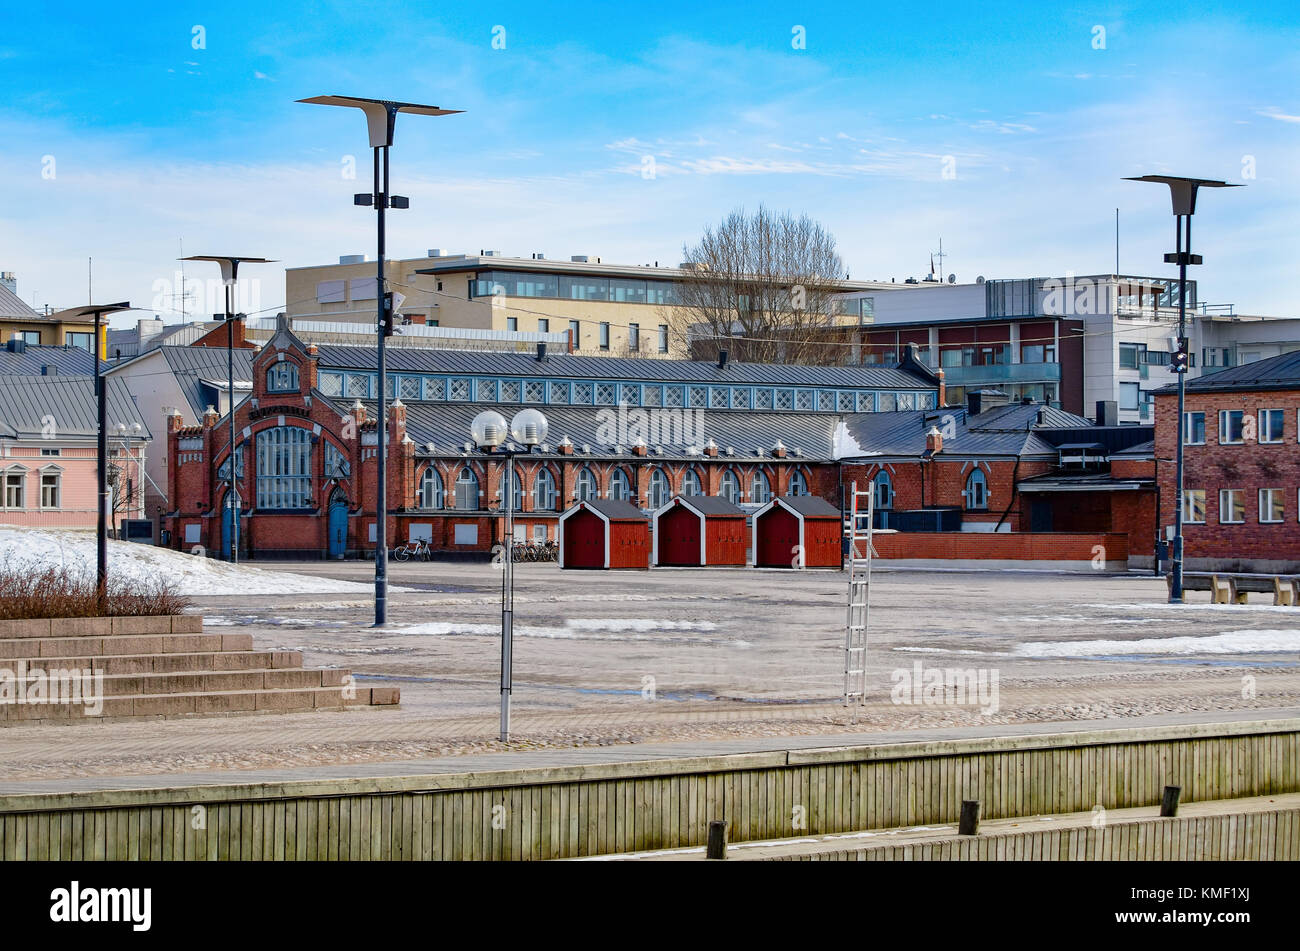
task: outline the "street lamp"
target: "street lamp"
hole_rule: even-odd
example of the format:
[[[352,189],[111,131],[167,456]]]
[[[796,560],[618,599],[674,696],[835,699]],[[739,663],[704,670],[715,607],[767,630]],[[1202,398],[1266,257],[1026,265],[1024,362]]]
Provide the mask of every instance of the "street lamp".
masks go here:
[[[1164,254],[1164,261],[1179,266],[1179,312],[1178,353],[1170,359],[1177,376],[1177,425],[1174,536],[1169,593],[1169,604],[1183,604],[1183,516],[1184,500],[1185,382],[1189,364],[1189,353],[1186,332],[1186,292],[1187,266],[1203,264],[1203,257],[1191,252],[1191,218],[1195,211],[1197,192],[1200,187],[1214,188],[1243,187],[1222,181],[1158,175],[1125,178],[1129,180],[1165,184],[1170,188],[1173,214],[1176,218],[1176,251]]]
[[[233,310],[233,293],[236,285],[240,263],[276,263],[272,260],[256,257],[195,255],[182,258],[183,261],[210,261],[219,263],[224,288],[225,318],[227,329],[228,371],[228,410],[226,416],[229,453],[229,487],[225,503],[231,512],[230,550],[225,553],[231,563],[238,563],[240,501],[235,458],[236,448],[233,417],[235,402],[233,365],[233,327],[236,316]]]
[[[70,320],[93,316],[95,328],[95,393],[97,405],[97,480],[98,502],[97,525],[97,607],[102,614],[107,597],[107,530],[109,517],[107,465],[107,401],[102,363],[105,353],[104,316],[134,309],[127,301],[112,304],[90,305],[64,310],[53,316],[56,320]]]
[[[505,479],[502,491],[505,501],[504,554],[502,596],[502,628],[500,698],[500,740],[504,743],[509,741],[512,680],[513,595],[514,488],[516,483],[514,464],[515,448],[511,445],[505,450]],[[508,426],[503,416],[492,410],[481,412],[471,423],[471,436],[476,445],[488,452],[500,447],[508,435],[523,445],[525,455],[545,439],[549,423],[540,411],[530,408],[519,412]]]
[[[385,210],[389,207],[404,209],[409,207],[409,198],[389,194],[389,149],[393,142],[395,119],[398,112],[435,116],[455,114],[462,110],[447,110],[434,106],[395,101],[343,96],[318,96],[298,101],[304,103],[356,108],[366,115],[370,145],[374,153],[374,192],[354,194],[354,204],[362,206],[373,206],[377,213],[377,334],[379,449],[377,456],[376,546],[375,555],[375,627],[386,624],[387,580],[387,381],[385,337],[393,333],[391,299],[386,291],[385,262]]]

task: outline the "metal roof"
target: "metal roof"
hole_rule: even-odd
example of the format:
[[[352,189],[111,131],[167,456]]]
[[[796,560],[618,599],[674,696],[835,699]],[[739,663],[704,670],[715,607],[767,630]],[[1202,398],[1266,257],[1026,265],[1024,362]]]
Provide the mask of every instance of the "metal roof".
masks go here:
[[[604,431],[615,414],[611,408],[549,406],[544,409],[549,425],[547,456],[557,456],[556,447],[565,436],[574,444],[573,460],[614,458],[651,462],[660,459],[736,462],[773,461],[770,448],[779,440],[789,449],[784,461],[829,461],[833,458],[832,439],[840,417],[827,413],[748,413],[736,411],[700,411],[702,421],[699,433],[685,432],[686,426],[661,426],[674,431],[646,434],[663,438],[647,438],[649,453],[644,457],[633,456],[630,443],[623,444],[619,454]],[[417,454],[442,456],[460,454],[470,438],[470,422],[480,413],[493,408],[508,419],[521,408],[517,405],[418,402],[406,404],[408,434],[417,444]],[[690,454],[685,435],[692,444],[711,439],[720,447],[716,461],[698,451]],[[365,402],[370,419],[377,416],[377,403]],[[425,446],[431,442],[436,446],[431,454]],[[335,398],[333,404],[342,407],[346,402]],[[590,454],[580,451],[585,444],[591,447]],[[727,447],[734,449],[734,455],[727,455]],[[654,451],[661,445],[664,453]]]
[[[919,458],[926,453],[926,434],[933,425],[944,432],[944,444],[939,456],[949,458],[963,458],[971,456],[1043,456],[1055,460],[1058,454],[1054,447],[1027,425],[1018,429],[1008,428],[1009,418],[999,409],[969,419],[963,409],[910,411],[844,416],[848,434],[862,452],[841,451],[840,459],[869,461],[877,457]],[[995,414],[997,428],[989,429],[982,427],[980,422]]]
[[[658,383],[687,382],[744,385],[810,386],[930,390],[936,385],[920,376],[895,367],[863,366],[814,366],[728,362],[725,368],[719,368],[716,362],[669,359],[600,357],[550,353],[540,362],[534,353],[400,348],[386,349],[389,371],[550,378],[609,379]],[[320,346],[318,356],[321,369],[374,370],[377,366],[377,350],[369,347]]]
[[[201,417],[209,402],[203,395],[204,381],[210,379],[224,379],[227,373],[227,352],[224,348],[162,345],[149,350],[136,357],[111,366],[107,372],[111,376],[122,368],[156,353],[162,355],[192,411],[194,417]],[[237,348],[233,350],[235,381],[252,379],[252,362],[257,350]]]
[[[0,375],[31,376],[43,376],[42,369],[49,366],[58,375],[82,375],[93,376],[96,366],[94,355],[90,351],[77,347],[65,346],[27,345],[24,351],[14,352],[7,341],[0,349]]]
[[[1185,382],[1187,392],[1247,391],[1271,389],[1300,389],[1300,350],[1218,371]],[[1175,382],[1159,388],[1155,392],[1159,394],[1177,393],[1177,386]]]
[[[970,428],[986,431],[1023,431],[1029,428],[1068,428],[1089,427],[1093,425],[1090,419],[1045,404],[1033,403],[1012,403],[1002,406],[990,408],[969,420]]]
[[[41,438],[52,431],[56,437],[95,437],[98,431],[94,376],[44,377],[0,376],[0,435],[12,438]],[[152,438],[150,433],[123,381],[105,377],[107,388],[107,420],[110,436],[121,423],[133,431],[136,424],[141,426],[139,438]]]
[[[642,510],[628,501],[609,499],[592,499],[581,503],[603,515],[611,521],[647,521],[648,517]]]
[[[28,305],[5,285],[0,284],[0,318],[13,319],[28,319],[33,320],[42,319],[42,315]]]
[[[1118,479],[1107,473],[1093,473],[1073,475],[1055,473],[1023,480],[1016,484],[1019,492],[1087,492],[1110,491],[1129,491],[1153,488],[1155,479]]]

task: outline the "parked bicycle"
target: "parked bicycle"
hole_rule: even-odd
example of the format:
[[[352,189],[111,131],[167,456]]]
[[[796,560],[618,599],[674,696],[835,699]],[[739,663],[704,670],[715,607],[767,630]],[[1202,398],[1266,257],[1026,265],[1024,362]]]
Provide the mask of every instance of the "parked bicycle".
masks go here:
[[[404,545],[394,549],[391,557],[398,562],[405,562],[415,557],[429,562],[432,552],[429,543],[421,539],[414,539]]]

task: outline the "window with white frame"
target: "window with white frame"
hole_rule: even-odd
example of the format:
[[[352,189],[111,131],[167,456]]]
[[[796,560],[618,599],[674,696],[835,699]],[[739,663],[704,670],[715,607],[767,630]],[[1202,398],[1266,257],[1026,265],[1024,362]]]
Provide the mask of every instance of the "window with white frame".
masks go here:
[[[1260,488],[1259,493],[1259,522],[1266,524],[1279,523],[1284,521],[1284,502],[1282,488]]]
[[[421,381],[420,377],[404,376],[400,379],[399,396],[404,401],[412,401],[421,399]]]
[[[58,509],[61,505],[61,472],[57,470],[49,470],[41,473],[41,509]]]
[[[257,508],[264,510],[291,510],[308,508],[311,498],[311,432],[304,428],[293,426],[277,426],[256,434],[257,460]]]
[[[738,504],[741,500],[740,480],[732,469],[726,469],[722,475],[719,486],[719,496],[734,504]]]
[[[966,508],[972,510],[987,510],[988,498],[988,489],[987,478],[983,470],[977,467],[973,469],[967,479],[964,493]]]
[[[1280,409],[1261,409],[1258,413],[1258,442],[1263,443],[1279,443],[1283,442],[1284,411]]]
[[[424,509],[443,509],[444,491],[443,481],[435,465],[429,464],[425,469],[421,477],[419,495],[420,507]]]
[[[469,380],[465,378],[455,378],[449,381],[448,394],[447,400],[457,402],[469,400]]]
[[[519,381],[509,380],[501,382],[501,402],[515,403],[520,401],[521,389],[521,385]]]
[[[525,383],[524,394],[524,401],[531,403],[540,403],[545,401],[545,383],[542,381],[529,381]]]
[[[755,469],[751,481],[750,502],[764,504],[771,500],[771,490],[770,481],[765,473],[760,469]]]
[[[1237,410],[1224,410],[1219,412],[1219,444],[1239,444],[1243,442],[1243,411]]]
[[[295,392],[299,389],[298,369],[295,363],[287,361],[282,361],[274,364],[267,370],[267,389],[271,392]]]
[[[1204,524],[1206,516],[1206,492],[1202,489],[1185,489],[1183,495],[1183,522],[1190,524]]]
[[[321,390],[325,395],[334,397],[341,396],[343,391],[343,375],[339,373],[329,372],[320,372],[318,379],[318,383]]]
[[[574,490],[577,501],[590,501],[596,499],[598,495],[598,484],[594,474],[589,468],[585,467],[576,476]]]
[[[697,471],[693,468],[688,468],[683,475],[681,486],[681,494],[685,496],[698,495],[704,495],[703,490],[702,481]]]
[[[672,495],[670,482],[665,472],[660,468],[656,467],[652,471],[649,482],[649,506],[653,509],[657,509],[667,504]]]
[[[619,387],[619,399],[620,403],[630,406],[639,406],[641,401],[640,384],[621,384]]]
[[[683,407],[683,388],[680,386],[667,386],[664,391],[664,406],[669,407]]]
[[[663,395],[663,387],[659,385],[652,385],[648,384],[643,387],[643,404],[648,407],[658,407],[662,405]]]
[[[535,510],[546,511],[554,510],[556,506],[556,485],[554,477],[548,468],[540,468],[537,472],[534,479],[533,500],[533,506]]]
[[[1243,492],[1238,489],[1221,489],[1219,493],[1219,521],[1223,524],[1236,524],[1245,522],[1245,510]]]
[[[575,383],[573,386],[573,395],[572,400],[574,404],[585,405],[590,405],[593,400],[593,389],[591,383]]]
[[[750,391],[745,388],[731,388],[731,404],[734,409],[745,409],[749,408],[749,397]]]
[[[707,391],[705,387],[701,386],[690,386],[688,389],[688,402],[690,408],[706,408],[707,404]]]
[[[510,504],[514,512],[520,512],[523,508],[522,504],[523,498],[520,479],[517,471],[511,471],[510,478],[513,490]],[[502,478],[497,490],[497,499],[502,499],[502,494],[504,486],[505,478]]]
[[[1204,412],[1185,412],[1184,417],[1184,445],[1204,445],[1206,434],[1206,418]]]
[[[455,485],[455,509],[463,511],[471,511],[479,508],[479,480],[476,474],[470,466],[466,465],[462,467],[457,477]]]
[[[629,478],[625,470],[617,468],[612,472],[609,482],[608,498],[614,500],[629,501],[631,497],[631,487]]]
[[[600,405],[615,405],[617,400],[615,383],[599,383],[596,387],[596,403]]]
[[[347,377],[347,396],[357,398],[368,398],[370,395],[370,377],[365,374],[349,374]]]
[[[761,388],[755,391],[755,396],[754,403],[755,409],[765,410],[769,410],[773,408],[773,390]]]
[[[444,380],[440,379],[430,379],[426,378],[424,381],[424,388],[423,399],[433,401],[443,401],[446,397],[446,385]]]

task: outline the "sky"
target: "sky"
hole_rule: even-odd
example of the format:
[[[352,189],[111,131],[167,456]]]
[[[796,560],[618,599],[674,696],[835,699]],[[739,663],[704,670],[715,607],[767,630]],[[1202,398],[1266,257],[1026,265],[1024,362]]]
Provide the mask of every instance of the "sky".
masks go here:
[[[0,270],[16,272],[21,298],[39,307],[123,299],[176,320],[179,254],[243,254],[281,262],[245,271],[257,284],[243,299],[270,315],[284,306],[283,268],[335,262],[342,254],[375,254],[374,212],[352,205],[352,193],[370,190],[370,157],[361,113],[294,102],[323,93],[397,99],[465,110],[447,117],[400,116],[391,158],[394,193],[410,196],[411,208],[389,212],[389,255],[495,250],[511,256],[587,254],[622,264],[677,264],[687,246],[734,208],[787,210],[816,218],[834,235],[849,275],[858,280],[924,277],[942,240],[942,272],[960,280],[1113,272],[1118,208],[1122,273],[1165,276],[1175,230],[1166,188],[1121,180],[1125,176],[1159,173],[1219,178],[1249,187],[1202,193],[1193,229],[1202,301],[1235,304],[1239,313],[1300,316],[1295,267],[1300,241],[1300,6],[1277,3],[930,3],[916,6],[849,3],[458,3],[274,2],[12,5],[0,47]]]

